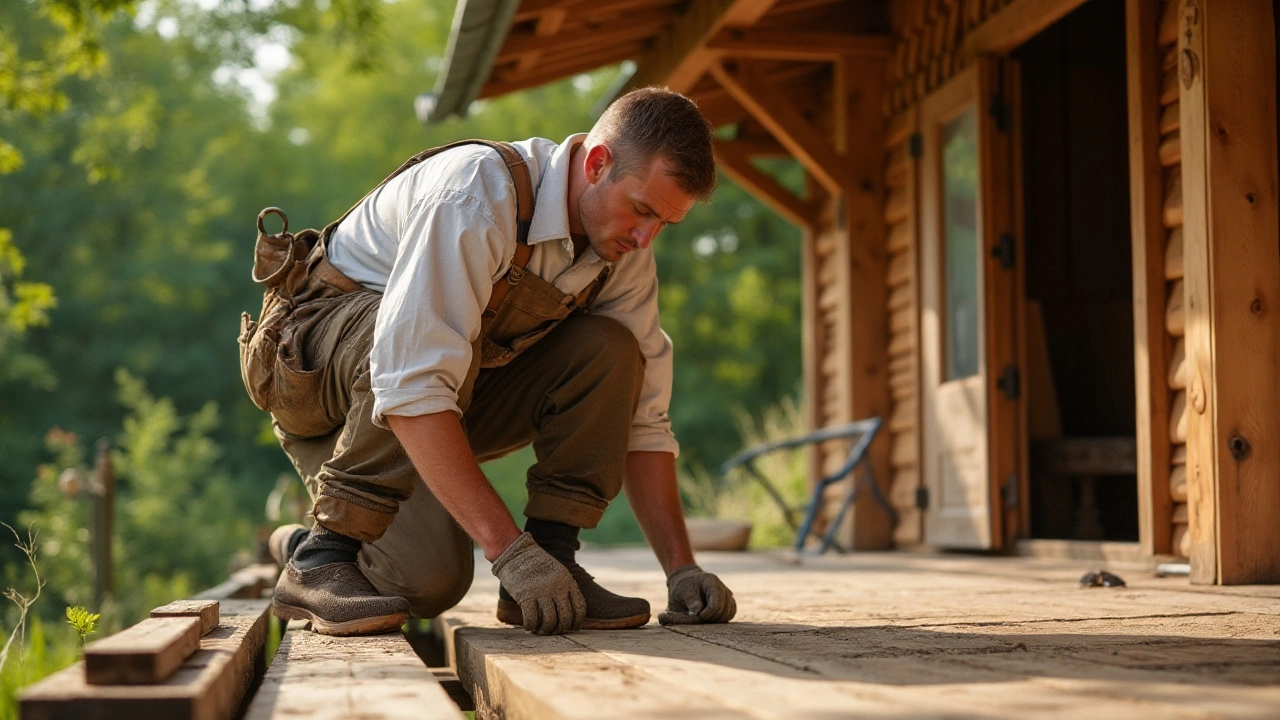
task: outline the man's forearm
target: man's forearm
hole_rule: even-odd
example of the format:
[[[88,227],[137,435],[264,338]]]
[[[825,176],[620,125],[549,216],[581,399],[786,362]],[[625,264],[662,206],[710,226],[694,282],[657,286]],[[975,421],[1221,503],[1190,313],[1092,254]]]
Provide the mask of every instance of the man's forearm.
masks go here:
[[[624,488],[632,509],[657,558],[668,575],[677,568],[694,562],[684,518],[677,482],[674,454],[665,452],[630,452],[627,457]]]
[[[387,415],[388,423],[433,494],[484,552],[486,558],[493,562],[521,534],[505,505],[479,468],[457,416],[451,412],[444,412],[412,417]]]

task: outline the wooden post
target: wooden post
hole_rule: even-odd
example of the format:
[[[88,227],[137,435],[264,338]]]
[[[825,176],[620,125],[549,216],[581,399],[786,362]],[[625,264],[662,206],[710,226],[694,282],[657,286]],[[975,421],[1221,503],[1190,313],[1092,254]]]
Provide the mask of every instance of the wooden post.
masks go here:
[[[1180,129],[1183,173],[1186,355],[1189,376],[1187,422],[1187,463],[1192,582],[1230,584],[1280,581],[1280,447],[1275,430],[1280,408],[1280,255],[1277,251],[1280,223],[1277,202],[1275,31],[1272,3],[1225,0],[1181,0],[1179,26]]]
[[[884,208],[885,196],[883,175],[885,122],[881,107],[887,60],[882,58],[846,57],[835,65],[833,89],[836,151],[845,157],[845,166],[850,169],[849,183],[839,198],[840,205],[834,219],[842,228],[845,239],[841,270],[848,280],[841,285],[848,290],[843,302],[845,346],[849,394],[846,399],[850,421],[877,416],[887,421],[889,412],[887,274]],[[852,512],[853,549],[886,549],[893,544],[893,522],[868,492],[861,492]],[[890,483],[890,437],[887,431],[871,446],[869,460],[885,497]]]
[[[1167,389],[1167,334],[1163,323],[1166,298],[1164,266],[1166,235],[1162,221],[1163,187],[1162,165],[1158,156],[1160,140],[1158,95],[1161,72],[1157,35],[1159,11],[1156,0],[1126,0],[1126,13],[1129,147],[1135,365],[1136,437],[1138,480],[1139,540],[1143,555],[1171,553],[1172,503],[1169,492],[1170,455],[1169,422],[1169,393]]]

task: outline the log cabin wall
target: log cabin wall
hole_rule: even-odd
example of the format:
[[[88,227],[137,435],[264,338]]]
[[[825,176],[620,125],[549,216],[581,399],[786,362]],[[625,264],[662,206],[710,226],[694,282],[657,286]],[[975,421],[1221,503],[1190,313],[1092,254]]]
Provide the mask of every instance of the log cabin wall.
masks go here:
[[[1182,174],[1179,128],[1179,89],[1177,63],[1178,0],[1162,0],[1157,37],[1158,55],[1161,59],[1161,80],[1159,88],[1159,160],[1163,170],[1163,186],[1164,190],[1162,220],[1166,235],[1164,266],[1166,293],[1165,327],[1172,352],[1168,355],[1167,390],[1170,394],[1169,433],[1171,466],[1169,476],[1169,494],[1171,509],[1168,521],[1172,526],[1172,539],[1168,551],[1186,557],[1190,548],[1185,464],[1187,435],[1187,386],[1184,297]],[[1157,390],[1153,382],[1152,393]]]

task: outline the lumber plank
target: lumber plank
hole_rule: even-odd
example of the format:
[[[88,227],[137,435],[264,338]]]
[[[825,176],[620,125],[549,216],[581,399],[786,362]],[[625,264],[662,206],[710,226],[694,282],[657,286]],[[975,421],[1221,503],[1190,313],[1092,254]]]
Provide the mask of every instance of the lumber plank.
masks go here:
[[[1169,502],[1167,495],[1169,445],[1164,428],[1168,425],[1169,397],[1160,380],[1167,376],[1164,263],[1166,232],[1161,219],[1165,185],[1155,100],[1160,73],[1155,39],[1157,0],[1126,0],[1126,60],[1128,111],[1134,330],[1135,355],[1136,433],[1138,456],[1139,543],[1145,554],[1170,553],[1171,539],[1167,521]]]
[[[270,599],[222,601],[220,626],[200,640],[200,648],[163,684],[144,686],[94,686],[85,682],[83,661],[52,675],[25,690],[20,697],[21,716],[26,720],[134,720],[140,718],[164,718],[168,720],[214,720],[233,717],[238,711],[245,695],[263,668],[262,653],[266,638]]]
[[[179,600],[151,610],[149,616],[153,618],[162,617],[182,617],[193,616],[201,619],[201,635],[206,634],[219,625],[219,602],[215,600]]]
[[[462,712],[399,632],[359,637],[330,637],[303,630],[293,630],[286,634],[245,716],[246,720],[299,717],[321,720],[393,718],[410,717],[425,720],[462,719]]]
[[[1178,226],[1169,232],[1165,253],[1164,273],[1165,279],[1170,281],[1182,279],[1185,275],[1184,246],[1182,227]]]
[[[201,634],[201,619],[197,617],[163,617],[146,619],[118,633],[89,643],[84,647],[85,679],[91,685],[149,685],[161,683],[173,674],[178,668],[199,646]]]
[[[731,57],[819,62],[834,61],[846,56],[888,57],[894,45],[890,36],[824,31],[803,31],[765,30],[733,27],[723,29],[706,42],[706,49],[719,51]]]

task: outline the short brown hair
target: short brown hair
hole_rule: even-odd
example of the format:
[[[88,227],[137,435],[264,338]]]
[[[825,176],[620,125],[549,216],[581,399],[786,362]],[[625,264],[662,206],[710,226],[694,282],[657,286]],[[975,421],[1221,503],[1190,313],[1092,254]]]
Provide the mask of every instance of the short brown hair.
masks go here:
[[[656,156],[664,159],[672,165],[669,173],[683,192],[703,202],[710,197],[716,186],[716,172],[712,140],[713,129],[692,100],[664,87],[646,87],[628,93],[610,104],[589,133],[588,144],[606,144],[610,149],[615,169],[620,174],[639,175]]]

